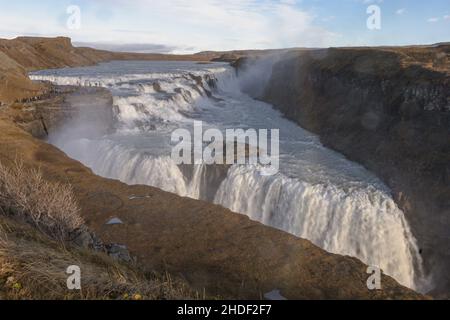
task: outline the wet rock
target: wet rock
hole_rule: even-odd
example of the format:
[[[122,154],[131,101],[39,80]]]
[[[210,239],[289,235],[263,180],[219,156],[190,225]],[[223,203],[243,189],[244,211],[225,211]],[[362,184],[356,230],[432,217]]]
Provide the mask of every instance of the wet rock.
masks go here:
[[[102,251],[104,250],[104,246],[102,242],[95,234],[91,232],[85,227],[76,231],[72,236],[72,240],[71,242],[76,246],[86,249],[90,249],[98,251]]]
[[[367,129],[373,131],[377,129],[381,121],[380,116],[373,112],[367,112],[362,118],[361,124]]]
[[[217,89],[217,79],[210,75],[206,75],[205,78],[206,83],[208,84],[209,88],[213,90]]]
[[[119,244],[110,244],[106,245],[106,251],[109,256],[118,261],[127,262],[127,263],[132,262],[133,259],[132,259],[129,251],[128,250],[127,246]]]
[[[163,93],[166,91],[162,90],[162,88],[159,82],[155,82],[151,85],[153,86],[153,90],[158,93]]]
[[[415,101],[405,101],[400,107],[400,112],[403,117],[408,118],[413,118],[419,115],[421,115],[420,114],[422,110],[421,106]]]
[[[175,88],[174,91],[175,93],[180,94],[187,103],[192,103],[193,100],[191,92],[188,91],[182,88]]]

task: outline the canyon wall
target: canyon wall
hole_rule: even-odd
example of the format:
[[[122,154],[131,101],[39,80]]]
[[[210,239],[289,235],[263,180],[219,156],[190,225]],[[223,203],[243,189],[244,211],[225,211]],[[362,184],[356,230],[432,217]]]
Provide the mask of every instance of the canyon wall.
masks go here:
[[[208,203],[179,197],[154,188],[143,186],[129,186],[117,181],[101,178],[57,149],[36,138],[44,137],[63,123],[79,107],[90,105],[91,101],[99,101],[98,106],[107,116],[111,109],[111,95],[100,89],[55,88],[45,83],[32,83],[27,76],[27,71],[48,68],[89,65],[108,60],[144,59],[200,60],[221,59],[222,54],[207,53],[191,56],[175,56],[124,54],[111,53],[85,48],[73,48],[69,39],[18,38],[14,40],[0,40],[0,100],[4,105],[0,109],[0,159],[8,165],[18,158],[24,160],[26,167],[40,168],[47,180],[68,182],[73,185],[87,223],[105,242],[125,244],[146,271],[167,271],[185,278],[194,288],[225,297],[240,298],[260,298],[266,292],[278,288],[286,298],[320,299],[335,298],[348,299],[419,299],[423,297],[401,286],[390,277],[382,277],[383,289],[378,291],[368,291],[366,284],[366,266],[356,259],[330,254],[306,241],[251,221],[246,217]],[[298,55],[288,53],[290,59],[283,60],[273,74],[272,88],[283,83],[280,93],[267,91],[264,98],[286,106],[284,110],[296,110],[293,103],[301,83],[297,73],[291,74],[282,67],[284,63],[289,68],[298,64]],[[115,217],[120,218],[125,224],[109,227],[105,223]],[[290,80],[294,81],[291,91],[286,91]],[[27,101],[10,103],[22,99]]]
[[[435,293],[444,295],[450,291],[450,279],[448,275],[450,268],[450,67],[450,45],[442,45],[433,47],[328,49],[305,51],[296,50],[273,57],[273,69],[268,71],[270,77],[263,93],[257,97],[275,106],[288,118],[320,136],[324,144],[344,154],[350,159],[362,164],[382,178],[391,188],[396,201],[404,211],[418,241],[429,273],[434,276]],[[260,61],[241,59],[234,64],[240,70],[257,65]]]

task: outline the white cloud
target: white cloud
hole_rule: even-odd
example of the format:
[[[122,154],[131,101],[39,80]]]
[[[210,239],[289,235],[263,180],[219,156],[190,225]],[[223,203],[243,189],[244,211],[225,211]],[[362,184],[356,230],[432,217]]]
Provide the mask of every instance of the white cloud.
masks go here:
[[[406,9],[404,8],[400,8],[402,9],[398,9],[396,12],[397,15],[403,15],[406,11]]]
[[[147,16],[150,26],[154,20],[152,29],[155,33],[150,43],[162,43],[170,45],[177,45],[182,44],[192,46],[197,50],[228,50],[242,48],[266,48],[304,46],[312,47],[328,45],[333,45],[338,36],[335,34],[315,25],[316,17],[310,13],[299,9],[295,4],[294,0],[267,1],[245,0],[170,0],[166,1],[138,0],[136,5],[140,6],[144,12],[148,7]],[[125,2],[125,0],[116,0],[116,2]],[[127,5],[132,5],[128,0]]]
[[[326,16],[328,17],[324,17],[321,19],[323,22],[327,22],[335,20],[337,18],[334,16]]]
[[[297,2],[297,0],[280,0],[280,2],[286,4],[295,5]]]
[[[366,4],[373,4],[377,3],[380,4],[384,2],[384,0],[363,0],[363,3]]]
[[[430,23],[435,23],[439,21],[441,19],[437,17],[431,17],[433,18],[429,18],[427,21]]]
[[[56,6],[52,12],[29,12],[25,10],[19,14],[8,12],[0,12],[1,27],[0,32],[3,36],[11,37],[18,35],[45,35],[49,36],[66,35],[79,42],[94,42],[141,45],[146,44],[159,44],[168,47],[176,47],[179,52],[210,50],[227,50],[253,48],[257,49],[291,47],[311,47],[336,46],[341,39],[339,35],[319,26],[321,19],[310,12],[302,10],[299,6],[300,0],[134,0],[111,0],[107,3],[100,1],[94,1],[87,7],[82,6],[82,22],[80,30],[67,30],[65,21],[66,14],[64,5]]]

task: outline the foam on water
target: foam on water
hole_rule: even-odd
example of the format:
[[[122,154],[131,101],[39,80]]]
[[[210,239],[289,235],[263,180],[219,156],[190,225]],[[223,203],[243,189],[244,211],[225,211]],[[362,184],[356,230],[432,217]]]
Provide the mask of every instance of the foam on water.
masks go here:
[[[214,202],[253,219],[311,241],[329,252],[357,257],[367,264],[379,266],[405,286],[421,290],[425,285],[418,248],[403,213],[394,202],[387,187],[376,177],[361,166],[322,146],[317,137],[285,119],[269,105],[256,101],[240,91],[238,82],[232,69],[223,64],[204,65],[176,62],[113,62],[94,67],[43,71],[32,75],[34,80],[45,80],[64,85],[102,86],[110,89],[114,96],[115,131],[104,136],[79,137],[69,123],[62,131],[51,137],[50,141],[72,156],[90,167],[99,175],[120,180],[130,184],[147,184],[184,196],[205,199],[206,166],[195,166],[189,176],[170,159],[171,148],[170,137],[172,130],[181,127],[189,128],[193,120],[203,120],[206,127],[231,128],[280,129],[280,173],[271,177],[260,176],[258,168],[249,166],[232,166],[214,191]]]

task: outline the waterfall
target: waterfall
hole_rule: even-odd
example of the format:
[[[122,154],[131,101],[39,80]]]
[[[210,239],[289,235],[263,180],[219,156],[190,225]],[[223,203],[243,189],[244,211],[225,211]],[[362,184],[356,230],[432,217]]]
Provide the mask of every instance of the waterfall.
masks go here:
[[[44,71],[32,75],[33,80],[47,80],[59,84],[102,86],[110,89],[114,96],[115,132],[97,137],[79,137],[74,134],[75,130],[68,124],[57,134],[49,139],[52,143],[102,176],[117,179],[129,184],[146,184],[183,196],[210,201],[246,215],[252,219],[309,240],[329,252],[358,258],[368,265],[378,266],[405,286],[420,290],[423,284],[422,263],[415,240],[403,213],[394,202],[386,186],[362,167],[323,147],[314,136],[286,120],[270,106],[254,100],[241,92],[233,70],[223,65],[207,66],[160,63],[116,62],[95,67]],[[275,176],[261,176],[257,167],[215,165],[177,166],[170,157],[170,133],[173,129],[187,126],[193,119],[205,121],[211,127],[270,127],[274,124],[281,129],[283,170]]]
[[[415,280],[414,260],[417,256],[417,246],[402,212],[389,196],[378,190],[369,188],[343,191],[331,185],[314,185],[301,181],[290,179],[279,175],[267,177],[260,175],[256,169],[236,165],[229,172],[228,176],[219,189],[214,202],[237,212],[244,212],[252,219],[309,240],[329,252],[356,257],[368,264],[377,266],[406,286],[415,287]]]

